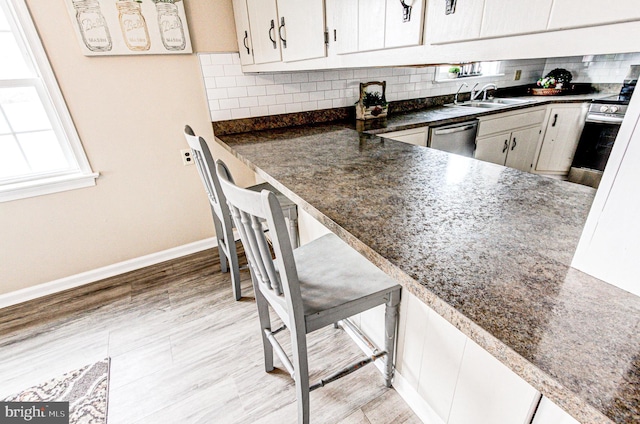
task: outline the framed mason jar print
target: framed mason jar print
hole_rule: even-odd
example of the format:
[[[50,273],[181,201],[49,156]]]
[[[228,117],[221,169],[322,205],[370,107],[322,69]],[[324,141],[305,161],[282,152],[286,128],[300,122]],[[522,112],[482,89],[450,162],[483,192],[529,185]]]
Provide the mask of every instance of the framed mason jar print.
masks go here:
[[[83,54],[89,56],[151,54],[170,54],[193,53],[188,30],[183,0],[65,0],[71,18],[71,22],[77,35]]]

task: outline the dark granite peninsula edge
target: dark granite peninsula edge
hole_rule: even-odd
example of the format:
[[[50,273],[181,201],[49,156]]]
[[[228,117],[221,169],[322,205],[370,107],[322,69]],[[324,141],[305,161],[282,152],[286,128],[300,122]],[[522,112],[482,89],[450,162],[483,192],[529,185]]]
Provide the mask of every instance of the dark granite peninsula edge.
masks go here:
[[[640,298],[569,267],[595,192],[593,189],[427,148],[402,143],[359,132],[347,124],[324,124],[221,136],[218,142],[313,216],[403,285],[407,289],[560,407],[584,423],[638,422],[640,415]]]

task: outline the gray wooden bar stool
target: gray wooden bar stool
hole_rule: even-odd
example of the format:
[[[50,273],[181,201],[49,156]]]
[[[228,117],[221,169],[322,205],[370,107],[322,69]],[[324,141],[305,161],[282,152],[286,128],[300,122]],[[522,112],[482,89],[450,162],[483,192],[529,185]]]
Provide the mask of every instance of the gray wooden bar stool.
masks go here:
[[[392,382],[398,313],[401,287],[393,280],[335,235],[329,234],[296,249],[291,247],[282,209],[274,193],[266,190],[260,193],[236,187],[224,162],[217,160],[216,165],[219,180],[244,246],[250,268],[262,334],[266,372],[273,371],[273,351],[275,351],[288,371],[295,380],[299,423],[309,423],[309,392],[352,372],[379,357],[386,356],[385,382],[388,388]],[[311,386],[309,384],[306,334],[382,304],[386,304],[385,315],[385,351],[375,349],[372,356],[356,363]],[[289,358],[273,335],[286,328],[290,329],[293,361]],[[272,331],[268,307],[272,307],[284,323],[284,327]],[[271,249],[261,224],[264,219],[268,223]]]
[[[230,269],[234,296],[236,300],[241,300],[241,290],[238,259],[233,231],[233,224],[227,204],[215,171],[213,158],[207,144],[203,138],[196,136],[190,126],[186,125],[184,131],[185,137],[192,151],[193,158],[204,186],[210,204],[215,230],[222,272],[226,273]],[[250,187],[247,189],[259,192],[266,189],[275,192],[286,216],[291,242],[294,248],[298,246],[297,214],[297,205],[285,196],[278,192],[274,187],[267,183],[262,183]]]

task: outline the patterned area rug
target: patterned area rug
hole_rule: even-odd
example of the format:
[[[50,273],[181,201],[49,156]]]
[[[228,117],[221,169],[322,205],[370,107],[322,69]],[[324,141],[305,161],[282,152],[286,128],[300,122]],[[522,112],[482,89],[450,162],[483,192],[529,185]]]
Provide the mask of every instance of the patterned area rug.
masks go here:
[[[106,424],[110,357],[106,359],[67,373],[59,377],[22,391],[3,400],[7,402],[69,402],[69,410],[70,424]]]

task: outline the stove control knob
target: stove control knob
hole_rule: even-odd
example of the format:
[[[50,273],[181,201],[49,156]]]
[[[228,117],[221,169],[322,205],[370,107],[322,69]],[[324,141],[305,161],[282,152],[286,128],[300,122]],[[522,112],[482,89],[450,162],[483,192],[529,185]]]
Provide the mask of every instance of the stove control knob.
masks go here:
[[[611,113],[615,113],[618,112],[619,108],[616,106],[612,106],[609,108],[609,112]]]
[[[600,107],[600,112],[602,113],[606,113],[609,109],[609,107],[604,105]]]

